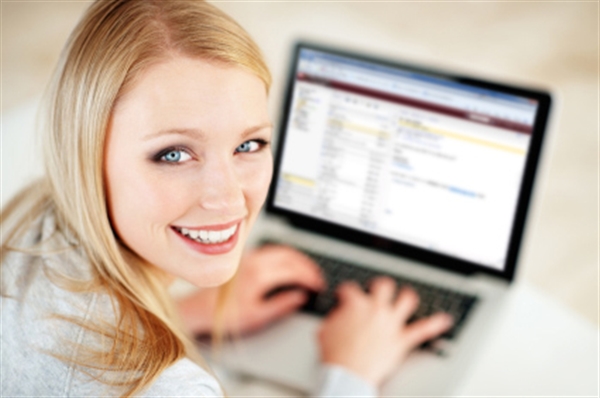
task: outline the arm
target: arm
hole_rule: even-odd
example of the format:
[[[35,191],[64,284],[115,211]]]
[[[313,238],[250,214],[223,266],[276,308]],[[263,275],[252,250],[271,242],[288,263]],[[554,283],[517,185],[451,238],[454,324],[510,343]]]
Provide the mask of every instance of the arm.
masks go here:
[[[324,321],[319,334],[322,368],[319,395],[343,395],[360,393],[369,396],[393,371],[396,367],[414,348],[446,331],[451,326],[452,320],[448,315],[440,314],[405,325],[418,305],[418,295],[410,289],[403,289],[396,297],[396,284],[391,278],[377,278],[372,283],[370,293],[365,293],[356,283],[345,283],[338,288],[339,304]],[[242,261],[237,282],[232,296],[239,309],[239,317],[231,312],[226,319],[226,333],[256,330],[277,319],[298,309],[306,300],[306,290],[321,290],[324,286],[324,282],[316,265],[304,255],[292,249],[279,246],[267,246],[251,252]],[[210,333],[218,289],[208,289],[180,301],[180,307],[184,320],[193,333]],[[298,286],[302,289],[286,291],[269,298],[264,296],[275,288],[288,285]]]
[[[237,275],[234,280],[230,299],[231,310],[225,312],[225,333],[244,333],[257,330],[278,319],[294,312],[306,302],[308,290],[317,291],[324,287],[324,281],[317,265],[302,253],[288,247],[269,245],[251,251],[243,257]],[[178,304],[181,316],[189,331],[197,335],[210,333],[214,325],[215,313],[218,297],[218,287],[200,291],[182,299]],[[291,287],[292,288],[270,295],[276,288]]]

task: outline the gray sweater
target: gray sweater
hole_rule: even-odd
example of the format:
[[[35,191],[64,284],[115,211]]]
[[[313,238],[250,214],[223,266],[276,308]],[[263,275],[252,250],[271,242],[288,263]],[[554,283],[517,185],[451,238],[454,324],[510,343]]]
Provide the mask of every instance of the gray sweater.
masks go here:
[[[53,269],[77,279],[87,279],[90,275],[90,266],[84,254],[75,249],[55,251],[68,246],[67,237],[54,233],[52,239],[48,240],[56,226],[54,216],[49,212],[36,223],[23,239],[22,247],[29,247],[33,244],[43,242],[44,253],[53,250],[54,254],[36,256],[15,252],[8,252],[1,267],[3,292],[1,299],[1,318],[0,397],[27,396],[67,396],[71,397],[104,396],[118,396],[122,394],[122,390],[104,384],[92,378],[70,363],[56,358],[56,354],[68,358],[76,358],[78,345],[98,345],[97,337],[74,324],[56,319],[53,315],[62,315],[86,320],[92,317],[100,316],[110,321],[115,319],[109,297],[101,293],[74,293],[61,288],[48,277],[45,269]],[[222,397],[223,393],[213,376],[189,359],[184,358],[171,365],[140,395],[149,397],[182,396]],[[376,396],[374,388],[341,367],[324,366],[321,372],[321,382],[315,396]]]

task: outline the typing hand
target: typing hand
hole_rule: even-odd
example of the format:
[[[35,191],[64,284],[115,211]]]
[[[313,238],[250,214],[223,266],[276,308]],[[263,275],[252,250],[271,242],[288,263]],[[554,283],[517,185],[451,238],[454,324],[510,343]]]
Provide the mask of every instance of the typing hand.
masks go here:
[[[381,277],[373,280],[369,293],[365,293],[357,283],[349,282],[340,285],[337,292],[339,301],[337,307],[332,310],[323,323],[319,335],[322,362],[340,365],[355,373],[374,385],[379,386],[408,354],[413,349],[421,344],[438,336],[450,328],[452,324],[452,318],[445,314],[437,314],[414,322],[407,326],[406,323],[417,308],[419,300],[418,295],[411,289],[404,287],[396,297],[396,284],[391,278]]]
[[[326,286],[318,266],[307,256],[289,247],[283,246],[269,245],[250,251],[242,259],[238,273],[232,282],[230,296],[224,314],[224,330],[226,334],[253,332],[295,311],[307,302],[309,291],[319,291]],[[204,290],[183,300],[179,305],[185,323],[194,334],[202,334],[209,333],[214,325],[218,288]]]

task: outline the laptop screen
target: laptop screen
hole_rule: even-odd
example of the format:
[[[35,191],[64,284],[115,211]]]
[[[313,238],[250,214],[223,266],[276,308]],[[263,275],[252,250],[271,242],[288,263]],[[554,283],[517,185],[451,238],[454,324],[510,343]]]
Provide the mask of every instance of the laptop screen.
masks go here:
[[[538,99],[465,83],[460,80],[318,49],[300,46],[297,51],[285,120],[283,144],[274,178],[273,207],[303,215],[502,272],[505,266],[539,105]]]

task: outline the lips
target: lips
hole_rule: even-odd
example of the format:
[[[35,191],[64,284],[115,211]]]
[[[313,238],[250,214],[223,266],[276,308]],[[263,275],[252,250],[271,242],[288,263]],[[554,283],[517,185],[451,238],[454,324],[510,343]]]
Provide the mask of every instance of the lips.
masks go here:
[[[172,226],[171,228],[180,239],[190,248],[197,252],[213,255],[226,253],[232,250],[236,245],[238,239],[241,220],[237,220],[226,224],[215,225],[203,227],[190,227]]]
[[[233,236],[237,230],[237,224],[226,229],[220,230],[196,229],[190,229],[183,227],[174,227],[176,231],[188,238],[203,244],[217,244],[225,242]]]

